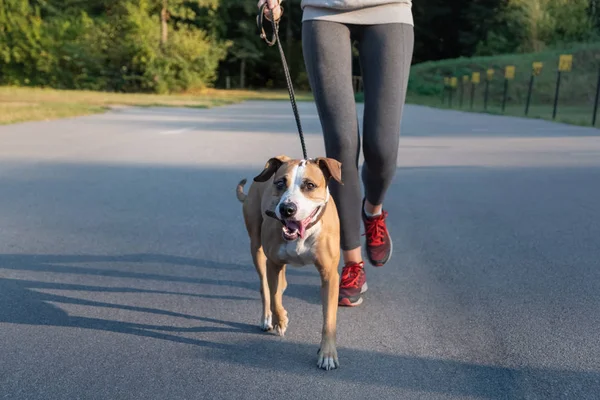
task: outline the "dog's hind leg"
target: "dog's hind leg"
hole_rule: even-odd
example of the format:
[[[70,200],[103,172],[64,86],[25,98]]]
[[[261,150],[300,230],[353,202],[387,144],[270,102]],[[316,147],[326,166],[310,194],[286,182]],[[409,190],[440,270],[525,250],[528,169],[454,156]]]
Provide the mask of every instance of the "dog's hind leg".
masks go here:
[[[273,315],[273,326],[276,332],[280,336],[284,336],[287,329],[289,320],[287,313],[282,304],[283,291],[284,291],[287,284],[285,276],[285,272],[286,268],[285,265],[278,265],[268,260],[267,261],[267,274],[270,292],[271,294],[271,308]]]
[[[262,247],[259,243],[252,243],[251,248],[254,264],[260,280],[260,290],[262,302],[262,313],[259,327],[264,331],[273,330],[271,306],[271,298],[267,276],[267,260]]]

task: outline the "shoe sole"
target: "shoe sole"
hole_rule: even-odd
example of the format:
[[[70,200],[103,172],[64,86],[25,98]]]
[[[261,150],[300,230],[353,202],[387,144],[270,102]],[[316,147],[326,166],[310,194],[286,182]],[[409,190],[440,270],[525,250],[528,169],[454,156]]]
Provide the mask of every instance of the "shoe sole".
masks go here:
[[[387,259],[383,260],[384,261],[375,262],[368,257],[368,248],[366,243],[365,242],[364,249],[364,250],[371,265],[375,267],[382,267],[391,259],[393,252],[393,242],[388,232],[388,238],[390,242],[390,251],[388,256]]]
[[[361,295],[365,293],[368,289],[368,286],[366,281],[361,288],[361,291],[357,299],[353,301],[349,298],[340,298],[338,304],[338,305],[348,307],[354,307],[359,305],[363,303],[363,299]]]

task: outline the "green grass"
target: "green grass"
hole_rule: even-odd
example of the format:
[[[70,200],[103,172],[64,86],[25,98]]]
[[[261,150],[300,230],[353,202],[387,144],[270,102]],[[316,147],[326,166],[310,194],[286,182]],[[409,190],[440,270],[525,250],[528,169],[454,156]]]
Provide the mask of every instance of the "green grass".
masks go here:
[[[440,96],[420,96],[412,94],[408,96],[407,103],[427,106],[444,109],[450,109],[460,111],[512,116],[525,118],[525,104],[516,104],[511,102],[507,102],[504,112],[502,111],[501,102],[489,102],[487,110],[485,110],[483,100],[479,99],[474,101],[472,110],[470,106],[470,98],[465,97],[462,108],[459,105],[459,99],[455,97],[451,108],[448,103],[448,97],[442,105]],[[559,102],[556,119],[553,119],[553,104],[531,104],[526,118],[541,119],[582,126],[591,126],[592,121],[593,107],[591,104],[583,105],[575,105],[563,104]],[[600,111],[599,113],[597,125],[600,125]]]
[[[573,54],[573,70],[562,74],[557,121],[580,125],[591,125],[593,106],[600,65],[600,43],[574,45],[570,48],[548,50],[543,52],[526,54],[515,54],[485,57],[462,58],[417,64],[412,67],[409,87],[408,102],[438,107],[448,107],[441,105],[441,92],[444,86],[443,81],[444,76],[456,76],[460,78],[473,72],[480,72],[483,80],[487,69],[492,68],[495,72],[494,77],[490,84],[489,113],[501,113],[500,105],[502,101],[504,80],[504,68],[508,65],[516,66],[517,75],[509,85],[506,115],[524,116],[524,111],[532,65],[534,61],[544,62],[544,68],[540,76],[536,76],[529,117],[534,118],[552,119],[552,107],[556,84],[558,62],[560,54]],[[473,111],[483,112],[483,81],[477,88],[477,101]],[[455,100],[454,108],[458,108],[458,89],[454,96]],[[466,85],[465,98],[470,94],[470,84]],[[468,112],[468,103],[466,99],[464,110]]]
[[[247,100],[285,100],[289,98],[286,91],[260,91],[218,90],[210,89],[192,93],[172,95],[140,94],[129,94],[83,91],[71,91],[35,88],[11,87],[0,87],[0,124],[6,124],[29,121],[49,120],[104,112],[109,108],[115,106],[132,106],[151,107],[149,106],[207,108],[235,103]],[[306,93],[297,93],[298,101],[304,101],[312,99],[311,95]]]

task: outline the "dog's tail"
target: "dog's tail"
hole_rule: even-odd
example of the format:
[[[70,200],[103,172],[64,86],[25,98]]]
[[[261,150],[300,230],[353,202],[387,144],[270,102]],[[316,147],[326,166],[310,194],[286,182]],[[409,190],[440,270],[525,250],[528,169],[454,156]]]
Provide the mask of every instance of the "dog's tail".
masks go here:
[[[241,202],[243,203],[246,200],[247,196],[244,192],[244,187],[248,180],[244,179],[242,180],[241,180],[237,186],[236,191],[237,199]]]

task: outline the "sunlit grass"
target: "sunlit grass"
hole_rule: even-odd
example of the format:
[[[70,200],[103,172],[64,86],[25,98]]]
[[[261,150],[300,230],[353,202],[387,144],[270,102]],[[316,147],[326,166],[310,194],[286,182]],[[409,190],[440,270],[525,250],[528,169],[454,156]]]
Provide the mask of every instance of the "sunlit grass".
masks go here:
[[[531,104],[527,117],[525,115],[525,106],[522,104],[515,104],[507,103],[504,113],[500,104],[492,103],[488,104],[487,112],[484,108],[483,101],[478,100],[474,102],[473,108],[471,109],[469,100],[465,99],[461,108],[459,105],[458,99],[454,99],[452,108],[449,107],[447,98],[443,105],[441,101],[441,97],[433,96],[425,96],[409,95],[407,99],[407,103],[421,105],[444,109],[450,109],[459,111],[485,113],[518,117],[549,120],[552,121],[553,105],[549,104]],[[555,122],[560,122],[574,125],[585,126],[591,126],[592,122],[593,107],[589,104],[583,105],[573,105],[560,103],[558,107]],[[599,111],[598,122],[597,126],[600,126],[600,113]]]
[[[165,107],[180,107],[207,108],[232,104],[247,100],[268,100],[289,101],[288,91],[258,91],[209,89],[191,93],[172,95],[140,94],[130,94],[84,91],[71,91],[35,88],[7,87],[0,87],[0,124],[6,124],[30,121],[48,120],[86,115],[103,112],[114,106]],[[591,125],[592,111],[591,107],[560,104],[556,121],[579,125]],[[407,103],[424,105],[448,109],[448,103],[442,104],[439,96],[419,96],[408,94]],[[536,118],[552,120],[552,105],[533,104],[530,109],[529,118]],[[512,116],[524,117],[524,105],[509,103],[504,114]],[[487,112],[493,114],[502,114],[500,104],[490,103]],[[300,92],[297,96],[298,101],[311,101],[313,96],[309,93]],[[473,112],[484,112],[482,100],[478,99],[474,105]],[[468,99],[465,100],[461,111],[471,111]],[[452,109],[459,110],[458,99],[455,98]],[[362,101],[362,95],[358,94],[357,100]]]
[[[102,112],[113,106],[136,106],[147,107],[154,106],[207,108],[226,105],[248,100],[285,100],[289,99],[287,91],[261,91],[221,90],[209,89],[192,93],[169,95],[145,94],[131,94],[85,91],[72,91],[36,88],[8,87],[0,87],[0,124],[7,124],[28,121],[36,121],[78,116]],[[311,94],[297,93],[298,101],[311,100]]]
[[[79,116],[83,115],[103,112],[107,108],[100,106],[72,103],[47,103],[25,102],[7,102],[0,99],[0,124],[6,124],[30,121],[48,120],[55,119]]]

